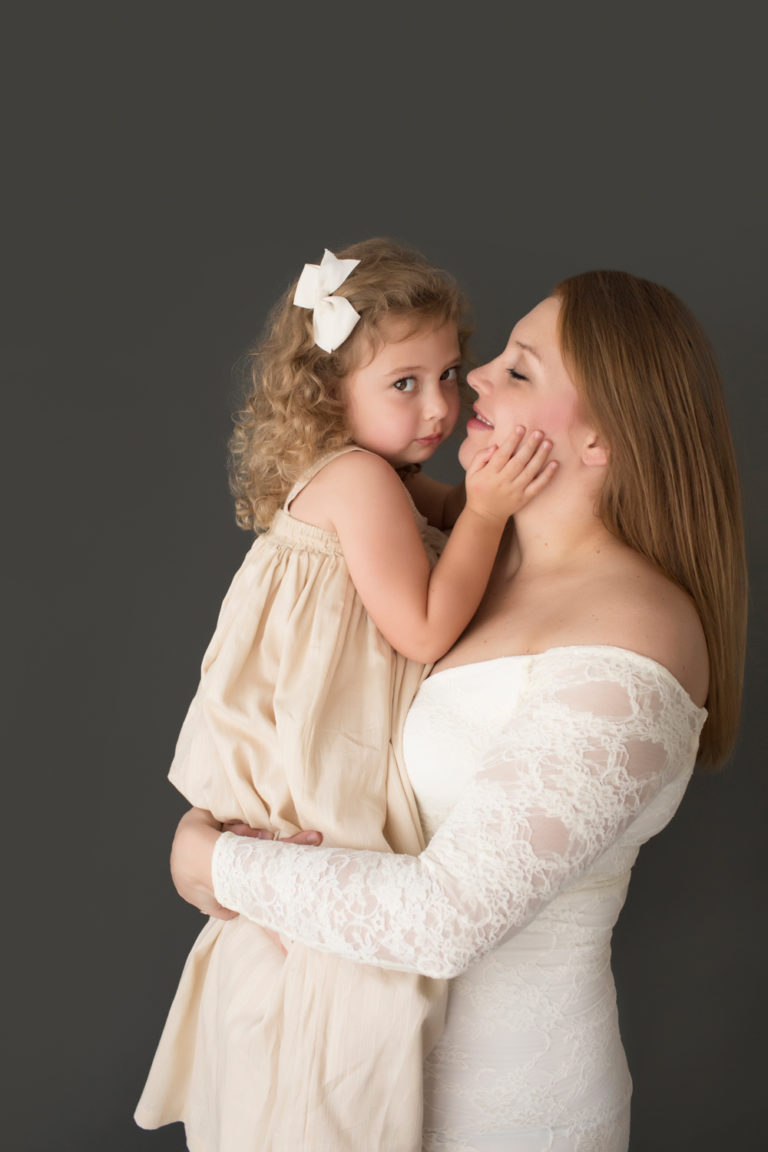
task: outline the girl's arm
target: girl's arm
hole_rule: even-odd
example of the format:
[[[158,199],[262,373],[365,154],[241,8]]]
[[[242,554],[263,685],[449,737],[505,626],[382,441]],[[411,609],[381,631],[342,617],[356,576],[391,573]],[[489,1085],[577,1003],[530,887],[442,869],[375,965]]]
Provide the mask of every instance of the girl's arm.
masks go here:
[[[561,890],[577,881],[664,788],[668,793],[663,807],[625,839],[630,853],[669,820],[684,791],[693,765],[703,716],[665,669],[629,652],[602,655],[595,650],[564,658],[561,650],[538,659],[522,705],[510,720],[506,741],[500,739],[497,752],[486,759],[440,829],[419,857],[331,848],[304,849],[224,835],[203,848],[201,869],[211,868],[217,900],[253,920],[313,948],[376,966],[419,972],[437,978],[455,977],[507,935],[520,931]]]
[[[405,483],[407,489],[420,513],[425,516],[430,524],[444,531],[451,530],[465,504],[466,496],[464,479],[458,485],[452,485],[420,472],[406,478]]]
[[[372,453],[348,453],[329,464],[322,474],[325,512],[338,536],[353,582],[369,615],[390,644],[405,656],[429,664],[445,653],[462,633],[481,601],[507,520],[548,483],[557,466],[546,462],[551,445],[540,433],[532,433],[524,442],[522,429],[512,441],[477,454],[467,472],[467,504],[459,516],[437,565],[431,570],[404,486],[388,463]]]

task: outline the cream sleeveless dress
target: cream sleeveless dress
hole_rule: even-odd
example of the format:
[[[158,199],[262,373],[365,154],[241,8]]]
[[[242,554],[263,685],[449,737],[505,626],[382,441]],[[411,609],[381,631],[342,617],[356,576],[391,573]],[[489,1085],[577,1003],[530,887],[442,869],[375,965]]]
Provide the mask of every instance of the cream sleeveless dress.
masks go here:
[[[238,819],[288,836],[303,827],[322,830],[325,844],[416,855],[424,846],[417,810],[397,743],[407,710],[425,673],[423,667],[395,653],[368,616],[351,581],[336,535],[292,518],[289,503],[335,454],[319,462],[295,487],[269,529],[252,545],[223,602],[217,628],[203,660],[200,684],[181,731],[169,777],[193,805],[210,810],[218,820]],[[191,1152],[261,1152],[303,1149],[358,1152],[364,1148],[420,1149],[422,1115],[422,1060],[438,1036],[444,1013],[445,983],[412,974],[386,972],[322,955],[284,938],[287,954],[266,932],[242,916],[232,921],[208,920],[188,958],[135,1118],[146,1129],[182,1119]],[[432,563],[445,539],[414,511]]]

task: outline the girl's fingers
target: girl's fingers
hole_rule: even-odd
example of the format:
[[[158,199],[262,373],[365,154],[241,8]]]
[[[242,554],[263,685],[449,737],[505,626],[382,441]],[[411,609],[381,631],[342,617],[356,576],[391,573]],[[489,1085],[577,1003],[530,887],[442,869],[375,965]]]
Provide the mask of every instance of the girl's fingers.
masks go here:
[[[467,471],[468,477],[486,468],[499,475],[509,469],[511,479],[524,485],[531,495],[538,490],[530,487],[532,481],[542,475],[541,488],[549,481],[554,473],[555,467],[549,470],[547,466],[547,458],[553,447],[552,441],[547,438],[541,430],[535,430],[526,437],[524,427],[518,426],[513,434],[498,445],[490,445],[475,454]]]
[[[549,446],[545,448],[545,456],[552,446],[551,441],[545,440],[543,431],[535,430],[523,440],[522,435],[516,435],[503,443],[500,447],[499,455],[501,467],[512,466],[521,473],[541,451],[544,444]],[[502,450],[505,457],[501,463]]]
[[[553,446],[552,441],[546,438],[542,438],[538,443],[529,457],[520,470],[520,476],[524,479],[535,476],[544,466]]]
[[[550,461],[542,468],[537,473],[530,482],[526,484],[524,491],[527,498],[535,495],[545,487],[550,482],[557,470],[558,466],[558,461]]]
[[[472,459],[467,470],[467,475],[472,475],[486,466],[490,460],[498,450],[497,445],[491,445],[478,451]]]
[[[518,426],[512,435],[499,443],[495,448],[493,459],[493,467],[500,471],[513,460],[526,461],[535,449],[536,443],[531,444],[531,437],[523,443],[526,429],[522,426]]]
[[[519,480],[526,484],[542,469],[553,446],[552,440],[546,439],[541,431],[534,431],[512,455],[504,460],[503,449],[509,442],[499,448],[497,459],[494,463],[500,473],[508,471],[512,480]]]

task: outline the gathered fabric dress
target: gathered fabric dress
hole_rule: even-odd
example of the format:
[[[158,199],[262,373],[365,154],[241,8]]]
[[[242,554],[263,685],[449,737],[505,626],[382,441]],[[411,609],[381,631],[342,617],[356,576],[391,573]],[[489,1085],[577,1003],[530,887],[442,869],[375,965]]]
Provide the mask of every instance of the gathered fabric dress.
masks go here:
[[[193,805],[210,810],[219,821],[238,820],[288,836],[302,828],[320,829],[326,843],[415,855],[425,846],[415,802],[398,747],[405,715],[425,670],[394,652],[367,615],[352,582],[336,535],[292,518],[288,510],[294,497],[333,456],[320,461],[295,487],[267,532],[255,541],[228,592],[202,666],[201,682],[180,734],[169,778]],[[417,1152],[421,1145],[423,1060],[441,1030],[446,984],[416,974],[387,972],[318,953],[284,935],[282,943],[244,917],[226,921],[210,919],[190,952],[134,1119],[147,1129],[182,1119],[191,1152],[287,1152],[296,1149],[349,1152],[387,1148]],[[445,538],[414,511],[432,563]]]
[[[644,656],[611,646],[574,646],[447,669],[424,681],[407,717],[405,759],[429,843],[416,858],[246,841],[227,833],[217,841],[213,867],[215,894],[224,905],[316,948],[368,965],[451,978],[445,1030],[426,1061],[423,1149],[431,1152],[627,1152],[631,1082],[619,1034],[610,952],[611,931],[624,902],[631,869],[641,844],[663,828],[675,812],[689,781],[705,716],[666,669]]]

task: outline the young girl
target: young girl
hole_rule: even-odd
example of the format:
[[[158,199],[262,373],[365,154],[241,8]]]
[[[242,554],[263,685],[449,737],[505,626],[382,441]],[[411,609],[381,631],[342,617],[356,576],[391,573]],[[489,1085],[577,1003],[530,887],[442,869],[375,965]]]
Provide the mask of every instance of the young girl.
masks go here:
[[[224,601],[216,631],[203,661],[201,682],[180,734],[170,778],[193,805],[212,812],[217,821],[271,827],[277,838],[306,827],[322,830],[326,844],[417,854],[423,846],[418,814],[393,738],[428,665],[448,649],[468,624],[482,596],[506,521],[553,475],[548,443],[538,431],[480,452],[467,471],[465,493],[419,475],[419,467],[451,432],[459,413],[458,378],[467,334],[461,295],[453,282],[415,253],[376,239],[309,266],[277,305],[266,340],[251,358],[252,388],[233,435],[231,480],[240,526],[268,530],[253,544]],[[421,1137],[421,1065],[441,1026],[444,985],[412,974],[366,969],[275,938],[242,918],[209,921],[189,958],[135,1119],[145,1128],[183,1119],[192,1152],[241,1152],[252,1149],[419,1149]],[[448,541],[437,531],[453,527]]]

